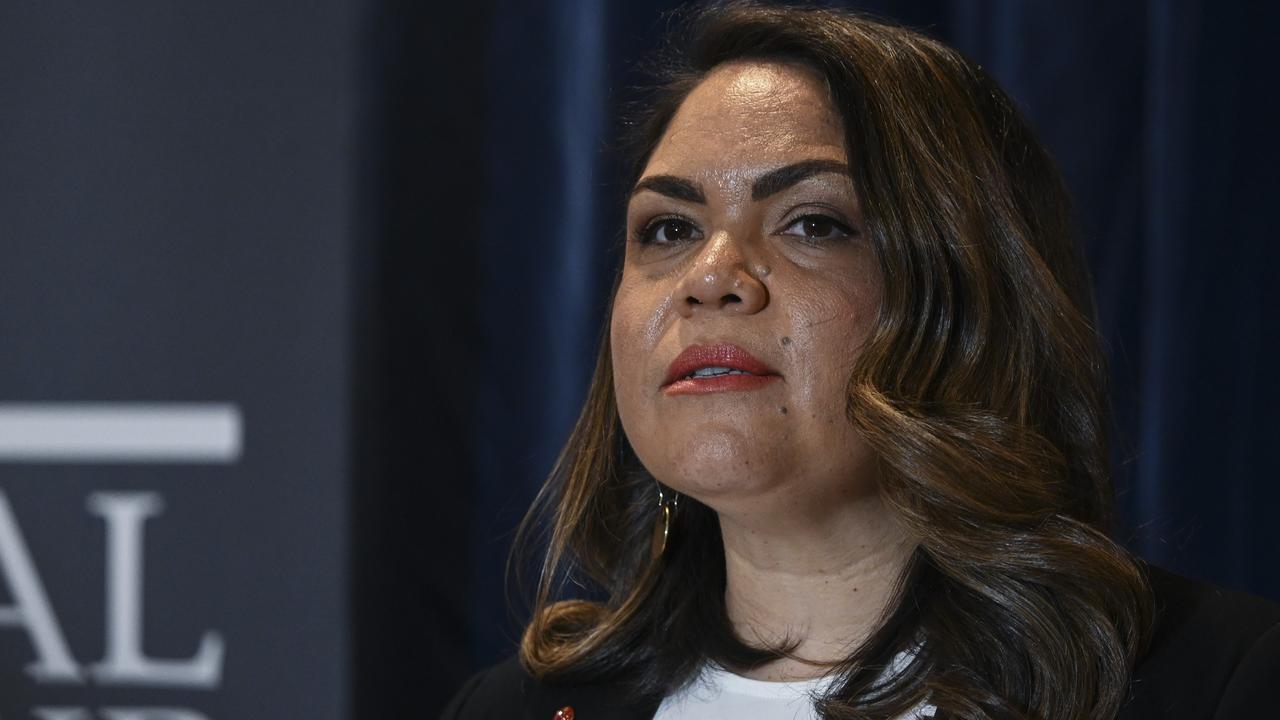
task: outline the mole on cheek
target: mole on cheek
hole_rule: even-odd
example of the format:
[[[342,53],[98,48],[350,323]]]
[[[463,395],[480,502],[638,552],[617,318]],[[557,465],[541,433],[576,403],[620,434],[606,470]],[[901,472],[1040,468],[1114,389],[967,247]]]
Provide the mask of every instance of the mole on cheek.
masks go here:
[[[791,344],[791,338],[784,335],[781,339],[781,343],[783,346],[787,346]]]
[[[787,415],[788,411],[787,407],[783,406],[779,406],[779,410],[782,415]]]

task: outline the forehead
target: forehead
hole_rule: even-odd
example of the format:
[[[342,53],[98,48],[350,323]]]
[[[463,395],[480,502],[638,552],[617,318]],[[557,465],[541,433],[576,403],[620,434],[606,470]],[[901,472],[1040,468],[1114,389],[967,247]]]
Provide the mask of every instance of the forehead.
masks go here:
[[[812,159],[846,160],[842,122],[835,111],[822,78],[809,68],[776,62],[744,61],[719,66],[697,85],[681,105],[648,161],[644,175],[669,174],[682,176],[732,179],[738,176],[749,176],[796,161]]]

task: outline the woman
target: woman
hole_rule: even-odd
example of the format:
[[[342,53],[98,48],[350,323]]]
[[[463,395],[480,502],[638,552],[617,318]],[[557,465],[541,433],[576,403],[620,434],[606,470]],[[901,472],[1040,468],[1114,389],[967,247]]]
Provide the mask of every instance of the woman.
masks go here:
[[[1002,91],[975,66],[932,39],[837,11],[732,5],[703,12],[672,46],[682,52],[635,127],[625,255],[588,401],[540,501],[554,519],[538,600],[518,658],[478,675],[461,690],[445,717],[494,718],[986,718],[1233,717],[1262,710],[1262,689],[1280,674],[1280,609],[1256,599],[1220,594],[1140,564],[1105,535],[1110,497],[1103,412],[1105,371],[1093,325],[1089,287],[1071,241],[1066,194],[1050,160]],[[558,599],[569,581],[602,600]]]

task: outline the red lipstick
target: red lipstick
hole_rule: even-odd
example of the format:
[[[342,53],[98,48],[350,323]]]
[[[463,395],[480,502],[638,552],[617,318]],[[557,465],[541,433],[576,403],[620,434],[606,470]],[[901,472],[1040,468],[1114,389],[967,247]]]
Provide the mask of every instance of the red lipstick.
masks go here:
[[[733,344],[724,343],[712,345],[696,345],[686,348],[670,365],[662,389],[665,395],[685,395],[757,389],[780,378],[778,373],[743,349]]]

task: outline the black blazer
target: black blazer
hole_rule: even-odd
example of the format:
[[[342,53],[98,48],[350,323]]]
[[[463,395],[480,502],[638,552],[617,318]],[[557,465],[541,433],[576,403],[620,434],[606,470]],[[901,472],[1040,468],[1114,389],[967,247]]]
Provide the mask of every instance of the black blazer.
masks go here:
[[[1164,720],[1227,720],[1280,717],[1280,605],[1246,594],[1223,590],[1154,568],[1148,568],[1157,606],[1156,628],[1150,647],[1133,672],[1130,697],[1118,716],[1118,720],[1157,718]],[[531,678],[514,657],[472,677],[460,690],[442,716],[443,720],[554,720],[560,708],[573,707],[574,720],[651,720],[658,706],[629,704],[620,683],[572,685],[544,683]]]

